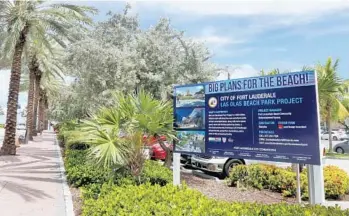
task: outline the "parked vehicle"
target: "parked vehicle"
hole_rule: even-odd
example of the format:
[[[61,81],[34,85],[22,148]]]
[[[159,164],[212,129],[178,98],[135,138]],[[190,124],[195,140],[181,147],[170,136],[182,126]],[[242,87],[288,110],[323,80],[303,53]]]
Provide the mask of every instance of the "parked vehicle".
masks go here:
[[[19,144],[21,144],[25,143],[25,137],[22,133],[20,136],[19,134],[18,140]]]
[[[150,158],[156,160],[165,160],[166,156],[166,151],[159,145],[161,144],[156,143],[151,146],[150,153]],[[171,150],[173,149],[173,145],[169,143],[165,142],[165,145],[171,149]]]
[[[343,129],[332,129],[332,131],[337,133],[341,135],[344,135],[345,134],[345,130]]]
[[[17,124],[17,125],[16,129],[19,130],[26,130],[26,125],[22,123],[21,123]]]
[[[345,141],[337,144],[333,147],[334,151],[341,154],[348,153],[349,153],[349,140],[347,141]]]
[[[182,164],[191,166],[191,159],[192,155],[190,154],[181,154],[180,161]]]
[[[332,131],[332,139],[335,141],[340,140],[342,136],[338,133],[340,132]],[[329,132],[326,132],[322,134],[321,137],[322,140],[328,140],[329,138]]]
[[[341,136],[341,140],[349,140],[349,133],[346,133]]]
[[[161,146],[156,138],[152,136],[152,137],[143,136],[143,137],[145,144],[145,154],[148,154],[150,159],[159,160],[165,160],[166,156],[166,152]],[[173,150],[173,144],[167,142],[165,136],[161,136],[160,138],[164,143],[166,146],[172,150]]]
[[[232,168],[237,165],[245,164],[245,161],[242,159],[237,159],[226,157],[220,157],[201,155],[192,155],[191,159],[191,163],[192,167],[200,169],[206,171],[218,173],[222,174],[224,176],[228,176]]]

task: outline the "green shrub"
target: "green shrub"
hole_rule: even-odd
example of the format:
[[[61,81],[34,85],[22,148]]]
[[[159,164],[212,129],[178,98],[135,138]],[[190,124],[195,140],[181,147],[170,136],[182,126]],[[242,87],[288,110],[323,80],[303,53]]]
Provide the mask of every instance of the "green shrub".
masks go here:
[[[111,170],[101,168],[97,167],[92,164],[88,162],[86,158],[87,154],[86,150],[67,150],[65,154],[65,165],[68,183],[75,187],[79,187],[91,184],[102,184],[108,181],[112,178],[112,174]]]
[[[139,178],[135,178],[134,176],[131,176],[129,171],[121,168],[114,172],[111,170],[97,167],[90,163],[87,158],[87,150],[77,150],[67,149],[65,155],[65,165],[67,176],[68,183],[75,187],[86,186],[92,184],[98,184],[100,185],[106,182],[112,182],[117,185],[132,185],[148,183],[153,184],[158,184],[162,186],[172,182],[172,171],[155,161],[146,160],[144,165],[143,170]]]
[[[0,124],[0,128],[4,128],[4,124]]]
[[[242,185],[246,187],[253,187],[259,189],[269,189],[283,194],[283,196],[295,196],[296,192],[296,174],[289,168],[282,168],[271,165],[259,164],[255,164],[251,165],[243,165],[234,167],[227,181],[229,186],[233,186]],[[327,166],[324,168],[325,198],[338,198],[348,193],[349,181],[349,177],[345,171],[333,166]],[[301,190],[303,199],[308,199],[308,183],[305,169],[301,174]]]
[[[163,186],[169,183],[172,183],[173,176],[171,170],[158,163],[157,161],[147,160],[146,159],[141,177],[142,181],[142,183],[146,183],[148,182],[152,184],[158,184],[162,186]]]
[[[208,198],[199,192],[194,190],[189,189],[185,186],[177,187],[170,185],[163,186],[146,184],[138,186],[130,186],[118,187],[107,184],[102,187],[100,195],[97,199],[84,195],[84,202],[82,215],[87,216],[101,216],[105,215],[114,216],[125,216],[131,215],[135,216],[172,215],[214,216],[238,216],[242,215],[255,216],[267,215],[272,216],[287,216],[318,215],[316,216],[329,215],[334,216],[349,215],[349,211],[343,211],[338,208],[332,207],[327,208],[322,206],[308,206],[281,204],[266,205],[253,203],[229,203],[224,201],[220,201]]]
[[[332,198],[337,198],[349,192],[348,190],[349,186],[349,177],[345,171],[335,166],[326,166],[324,169],[324,175],[325,193],[327,197]]]

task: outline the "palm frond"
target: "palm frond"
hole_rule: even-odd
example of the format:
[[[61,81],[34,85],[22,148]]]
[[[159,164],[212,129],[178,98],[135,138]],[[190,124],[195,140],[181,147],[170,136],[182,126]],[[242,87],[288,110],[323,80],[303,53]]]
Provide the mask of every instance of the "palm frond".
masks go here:
[[[336,102],[335,107],[336,105],[336,115],[337,113],[336,117],[337,117],[339,121],[343,121],[347,118],[349,117],[349,111],[345,106],[342,101],[336,98],[335,100]]]

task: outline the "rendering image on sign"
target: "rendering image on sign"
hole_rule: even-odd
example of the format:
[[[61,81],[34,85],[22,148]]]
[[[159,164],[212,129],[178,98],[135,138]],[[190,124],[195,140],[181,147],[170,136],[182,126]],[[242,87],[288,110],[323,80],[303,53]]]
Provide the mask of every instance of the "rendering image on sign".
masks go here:
[[[179,138],[179,142],[176,145],[177,149],[181,151],[185,151],[199,153],[205,153],[205,132],[203,131],[177,131],[177,138]]]
[[[176,89],[176,107],[192,107],[205,106],[205,93],[204,86],[202,85],[198,85],[194,86],[190,86],[180,87]]]
[[[315,76],[313,71],[274,75],[222,81],[192,85],[175,87],[174,112],[178,140],[173,151],[183,153],[199,153],[217,156],[248,159],[298,163],[320,165],[320,149],[318,107]]]
[[[205,129],[205,108],[184,108],[182,109],[176,109],[176,124],[178,128],[188,128]]]

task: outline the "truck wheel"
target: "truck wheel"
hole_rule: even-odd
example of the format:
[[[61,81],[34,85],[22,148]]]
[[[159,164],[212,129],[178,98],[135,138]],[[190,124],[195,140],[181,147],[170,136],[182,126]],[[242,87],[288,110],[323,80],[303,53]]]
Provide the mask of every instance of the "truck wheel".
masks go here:
[[[223,176],[226,177],[228,177],[231,170],[234,166],[238,165],[242,165],[244,163],[240,160],[238,159],[231,159],[227,161],[224,166]]]

